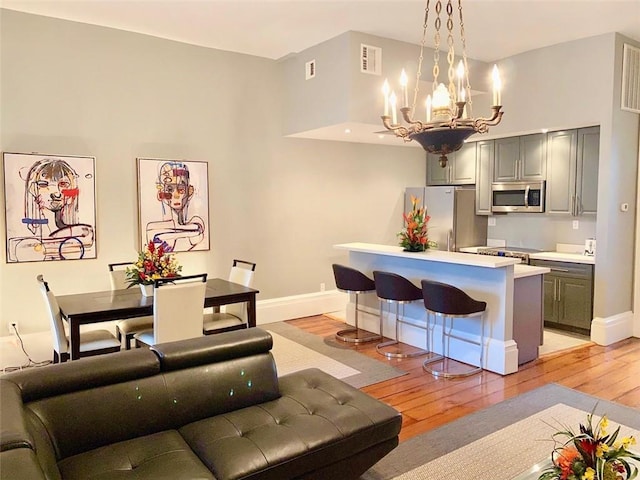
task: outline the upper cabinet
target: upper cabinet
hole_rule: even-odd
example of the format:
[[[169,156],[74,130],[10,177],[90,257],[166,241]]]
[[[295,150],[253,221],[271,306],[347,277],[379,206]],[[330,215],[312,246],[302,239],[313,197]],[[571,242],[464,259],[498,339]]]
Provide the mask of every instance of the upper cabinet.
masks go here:
[[[560,214],[576,216],[596,214],[597,206],[598,165],[599,157],[599,127],[591,127],[581,129],[552,132],[548,134],[548,164],[546,194],[546,212],[552,214]]]
[[[546,175],[546,134],[537,134],[499,139],[495,140],[495,153],[493,177],[493,182],[524,181],[544,180]]]
[[[464,144],[460,150],[448,155],[448,160],[447,164],[444,168],[439,165],[439,155],[427,154],[427,177],[426,181],[427,185],[455,185],[476,184],[476,143],[471,142]]]
[[[476,196],[476,214],[481,215],[491,215],[492,195],[491,186],[493,177],[494,157],[494,152],[495,140],[489,140],[487,141],[480,141],[476,143],[476,188],[475,192]]]

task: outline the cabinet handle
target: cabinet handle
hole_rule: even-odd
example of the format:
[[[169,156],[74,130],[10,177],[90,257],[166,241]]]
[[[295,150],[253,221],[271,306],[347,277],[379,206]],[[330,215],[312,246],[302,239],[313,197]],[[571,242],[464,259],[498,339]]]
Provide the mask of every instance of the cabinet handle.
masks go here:
[[[575,216],[575,196],[571,196],[571,204],[570,209],[572,217],[573,216]]]
[[[583,207],[581,203],[581,200],[580,196],[577,196],[576,199],[576,207],[577,215],[581,215],[583,212]]]
[[[554,267],[555,268],[550,268],[551,271],[565,272],[569,272],[571,270],[567,269],[566,269]]]
[[[553,300],[554,302],[557,301],[557,282],[554,278],[554,282],[553,289],[554,289],[553,296],[554,294]]]
[[[560,302],[561,300],[561,294],[560,283],[559,281],[557,282],[558,288],[558,294],[557,301]]]

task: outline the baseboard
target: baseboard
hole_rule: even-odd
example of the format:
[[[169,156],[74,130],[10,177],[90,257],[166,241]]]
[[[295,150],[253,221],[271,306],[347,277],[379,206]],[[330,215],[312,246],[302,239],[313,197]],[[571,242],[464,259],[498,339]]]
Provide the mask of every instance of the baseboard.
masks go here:
[[[599,345],[607,346],[633,336],[634,328],[634,317],[632,311],[628,311],[605,318],[599,317],[594,318],[591,325],[591,340]]]
[[[326,313],[344,310],[348,300],[348,295],[336,290],[318,292],[258,301],[256,307],[257,324],[259,325],[298,318],[306,317]]]

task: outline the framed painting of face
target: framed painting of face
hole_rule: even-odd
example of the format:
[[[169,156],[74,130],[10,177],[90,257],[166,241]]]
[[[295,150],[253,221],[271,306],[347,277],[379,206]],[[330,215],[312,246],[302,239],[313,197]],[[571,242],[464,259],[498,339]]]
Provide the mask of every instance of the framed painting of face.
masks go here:
[[[6,263],[85,259],[95,259],[97,255],[96,234],[95,157],[15,153],[3,152],[5,203],[6,241]]]
[[[137,158],[139,236],[140,246],[153,242],[156,246],[163,245],[166,252],[206,251],[210,249],[208,187],[208,162],[143,158]]]

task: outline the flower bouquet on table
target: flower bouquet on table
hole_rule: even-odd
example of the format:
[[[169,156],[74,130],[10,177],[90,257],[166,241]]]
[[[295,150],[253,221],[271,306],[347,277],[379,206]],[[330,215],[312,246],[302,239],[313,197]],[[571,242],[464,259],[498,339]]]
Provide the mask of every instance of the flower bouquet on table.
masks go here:
[[[143,251],[139,252],[137,260],[134,265],[126,269],[126,277],[129,287],[133,285],[153,285],[156,279],[178,277],[182,269],[173,253],[168,253],[162,244],[157,245],[150,241],[145,247]]]
[[[413,194],[411,197],[412,208],[411,212],[403,214],[405,229],[397,234],[400,239],[400,245],[405,251],[416,252],[422,252],[429,248],[437,247],[437,243],[433,241],[428,240],[428,230],[427,226],[430,218],[426,213],[425,207],[419,207],[419,201]]]
[[[566,427],[552,436],[557,445],[552,452],[551,460],[553,465],[541,473],[538,480],[632,480],[638,476],[638,468],[630,460],[640,461],[640,455],[630,452],[628,448],[636,443],[634,436],[618,439],[620,426],[611,434],[607,433],[608,421],[605,414],[594,426],[593,411],[587,417],[587,424],[580,424],[579,433],[575,433],[571,428]],[[563,443],[558,438],[567,438]]]

